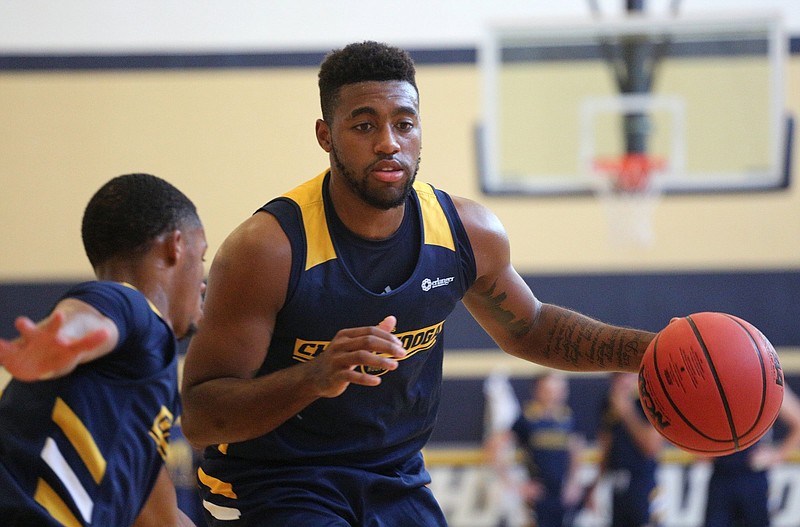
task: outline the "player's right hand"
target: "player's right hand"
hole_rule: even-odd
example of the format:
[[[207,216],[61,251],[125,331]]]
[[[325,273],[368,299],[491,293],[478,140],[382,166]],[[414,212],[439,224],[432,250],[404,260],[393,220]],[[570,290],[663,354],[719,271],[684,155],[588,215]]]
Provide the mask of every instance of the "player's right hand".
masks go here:
[[[366,386],[378,386],[381,382],[381,377],[367,373],[360,370],[395,370],[398,366],[398,360],[406,356],[406,351],[398,338],[391,333],[397,322],[395,316],[389,316],[376,326],[371,326],[343,329],[338,332],[322,353],[309,362],[311,380],[318,391],[319,396],[330,398],[340,395],[351,383]]]

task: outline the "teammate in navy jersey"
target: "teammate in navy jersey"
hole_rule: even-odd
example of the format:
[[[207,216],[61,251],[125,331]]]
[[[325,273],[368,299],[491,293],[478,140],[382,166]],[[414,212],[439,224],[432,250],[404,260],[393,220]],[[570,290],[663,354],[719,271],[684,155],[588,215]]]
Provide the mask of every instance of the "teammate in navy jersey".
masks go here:
[[[578,476],[581,461],[582,441],[575,429],[574,417],[568,403],[569,388],[568,381],[562,373],[551,370],[536,378],[532,385],[531,397],[509,429],[496,431],[487,441],[487,446],[502,479],[530,505],[533,525],[537,527],[562,527],[569,509],[576,507],[582,491]],[[518,483],[510,472],[511,467],[502,454],[507,449],[508,443],[522,449],[528,478]]]
[[[180,411],[177,372],[178,348],[176,339],[192,332],[201,317],[206,243],[204,230],[193,203],[183,193],[165,181],[149,174],[131,174],[113,178],[97,191],[85,209],[82,226],[84,247],[98,280],[79,284],[68,290],[46,318],[36,323],[23,315],[15,323],[20,336],[12,341],[0,340],[0,362],[12,376],[0,399],[0,523],[5,526],[140,527],[190,526],[194,524],[177,507],[175,490],[164,464],[172,425]]]
[[[511,265],[508,238],[497,217],[477,202],[452,196],[416,179],[421,153],[421,123],[414,63],[405,51],[379,43],[361,41],[327,55],[318,73],[322,116],[316,123],[316,140],[329,157],[330,166],[313,179],[264,206],[232,232],[217,252],[210,271],[204,322],[190,344],[185,363],[183,391],[183,431],[194,446],[207,448],[198,475],[208,521],[211,525],[445,526],[445,517],[427,486],[430,480],[420,452],[431,434],[439,404],[445,320],[460,300],[503,350],[519,358],[562,369],[636,371],[653,333],[610,326],[557,306],[540,302]]]
[[[645,416],[637,395],[638,375],[626,373],[612,374],[608,395],[602,406],[600,429],[598,433],[598,447],[600,454],[598,479],[605,478],[612,487],[611,525],[615,527],[654,527],[660,524],[663,513],[658,494],[656,475],[659,455],[665,443],[657,430],[650,425]]]
[[[787,427],[781,441],[775,443],[771,442],[772,430],[754,446],[730,455],[711,458],[712,474],[709,480],[705,516],[704,527],[770,527],[772,514],[769,501],[769,484],[768,473],[770,469],[786,461],[800,445],[800,400],[787,384],[784,384],[784,397],[779,414],[779,420]]]

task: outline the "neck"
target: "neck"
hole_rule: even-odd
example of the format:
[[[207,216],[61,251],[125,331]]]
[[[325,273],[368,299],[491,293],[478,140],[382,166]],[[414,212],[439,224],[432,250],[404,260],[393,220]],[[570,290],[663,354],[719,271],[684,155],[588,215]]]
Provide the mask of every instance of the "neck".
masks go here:
[[[336,180],[342,179],[331,177],[329,181],[328,192],[334,211],[344,225],[353,233],[362,238],[370,240],[381,240],[390,237],[401,225],[405,211],[405,202],[399,206],[389,209],[380,209],[366,203],[355,194],[345,183]]]
[[[95,274],[98,280],[110,281],[129,284],[146,297],[155,307],[168,323],[169,308],[168,295],[161,282],[153,272],[148,265],[144,265],[140,260],[135,259],[130,261],[111,261],[98,265],[95,269]]]

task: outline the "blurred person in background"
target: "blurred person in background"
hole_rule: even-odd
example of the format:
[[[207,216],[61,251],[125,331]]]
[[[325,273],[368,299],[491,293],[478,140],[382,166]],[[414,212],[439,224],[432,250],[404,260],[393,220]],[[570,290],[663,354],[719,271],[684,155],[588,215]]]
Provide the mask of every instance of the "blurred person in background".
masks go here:
[[[659,509],[658,491],[656,473],[664,441],[659,433],[647,420],[638,398],[638,375],[634,373],[613,373],[608,395],[603,405],[600,428],[598,432],[599,469],[597,478],[592,486],[592,494],[596,494],[597,483],[603,479],[608,481],[612,490],[610,525],[614,527],[655,527],[660,525],[662,513]],[[597,496],[592,495],[593,507],[597,507]]]
[[[786,433],[781,441],[774,444],[770,441],[771,431],[754,445],[746,449],[729,455],[710,458],[712,472],[708,487],[704,527],[770,527],[770,507],[768,473],[770,469],[788,460],[790,456],[800,445],[800,402],[796,394],[785,383],[784,388],[784,398],[778,418],[786,427]]]
[[[562,527],[569,512],[577,506],[581,493],[581,487],[577,477],[581,456],[583,442],[576,432],[572,409],[567,404],[569,392],[568,381],[563,373],[549,370],[536,378],[531,385],[531,398],[521,411],[516,401],[508,403],[509,408],[516,409],[516,418],[507,420],[509,426],[499,427],[488,437],[486,448],[492,462],[500,477],[502,483],[529,506],[531,525],[538,527]],[[517,448],[523,449],[527,477],[519,478],[512,473],[516,458],[508,456],[508,452],[516,452]]]

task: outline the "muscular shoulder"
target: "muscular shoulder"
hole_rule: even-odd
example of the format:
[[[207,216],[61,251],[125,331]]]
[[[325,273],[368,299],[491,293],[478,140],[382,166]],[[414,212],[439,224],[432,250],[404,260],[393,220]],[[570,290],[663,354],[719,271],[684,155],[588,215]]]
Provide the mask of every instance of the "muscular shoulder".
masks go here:
[[[274,216],[265,212],[258,212],[246,220],[230,233],[221,246],[215,257],[215,262],[220,259],[224,263],[245,261],[260,262],[271,265],[286,257],[290,257],[290,248],[288,240],[280,225]]]
[[[225,290],[237,294],[257,295],[262,298],[275,298],[285,293],[291,262],[291,249],[288,239],[275,217],[265,212],[258,212],[246,220],[231,232],[220,247],[214,258],[209,275],[209,289],[214,288],[215,282],[224,284]]]
[[[477,235],[483,234],[488,235],[499,235],[505,237],[505,230],[502,224],[496,215],[487,207],[475,201],[463,197],[451,196],[454,204],[459,214],[461,220],[470,235],[474,232]]]
[[[467,198],[452,196],[453,202],[470,240],[478,269],[478,275],[481,276],[490,262],[500,263],[508,261],[509,253],[509,245],[507,235],[504,227],[496,215],[485,206]]]

